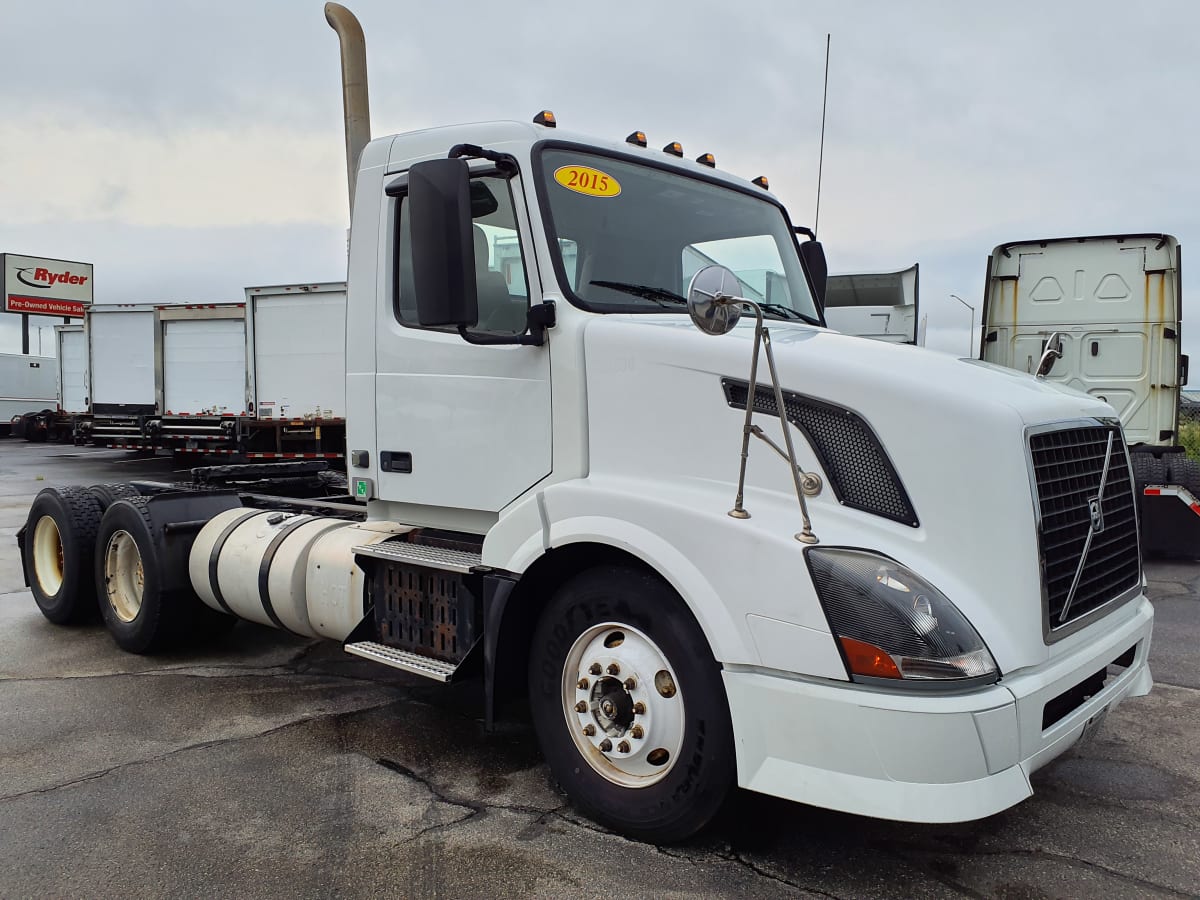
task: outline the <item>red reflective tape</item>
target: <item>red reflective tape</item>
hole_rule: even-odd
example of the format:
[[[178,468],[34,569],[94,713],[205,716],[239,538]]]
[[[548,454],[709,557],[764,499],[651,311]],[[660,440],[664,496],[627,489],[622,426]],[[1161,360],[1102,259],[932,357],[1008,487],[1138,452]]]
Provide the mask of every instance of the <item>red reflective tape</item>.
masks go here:
[[[1157,496],[1161,495],[1161,490],[1157,488],[1152,488],[1148,487],[1144,489],[1144,495],[1149,496]]]

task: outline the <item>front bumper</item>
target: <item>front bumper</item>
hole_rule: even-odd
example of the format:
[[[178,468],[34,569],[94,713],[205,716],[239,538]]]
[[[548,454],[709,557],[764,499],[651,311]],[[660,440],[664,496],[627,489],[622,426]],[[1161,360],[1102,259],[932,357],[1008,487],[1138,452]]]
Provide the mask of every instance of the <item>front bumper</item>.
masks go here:
[[[821,807],[880,818],[929,823],[969,821],[997,813],[1032,795],[1029,775],[1070,748],[1088,727],[1126,696],[1143,696],[1153,687],[1148,662],[1154,610],[1144,596],[1130,604],[1133,613],[1076,650],[1035,669],[1024,670],[982,690],[959,694],[882,692],[855,685],[808,681],[750,671],[723,672],[735,733],[739,785],[752,790]],[[1101,690],[1054,723],[1042,727],[1046,703],[1071,691],[1128,652],[1133,647],[1133,664],[1108,678]]]

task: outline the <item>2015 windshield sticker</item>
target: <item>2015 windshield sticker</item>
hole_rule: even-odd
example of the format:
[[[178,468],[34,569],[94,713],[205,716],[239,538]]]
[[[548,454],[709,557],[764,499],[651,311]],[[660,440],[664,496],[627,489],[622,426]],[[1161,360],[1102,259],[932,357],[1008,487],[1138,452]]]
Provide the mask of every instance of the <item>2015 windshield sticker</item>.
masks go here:
[[[554,178],[559,184],[568,189],[585,195],[597,197],[614,197],[620,194],[622,188],[615,177],[588,166],[576,165],[567,165],[554,170]]]

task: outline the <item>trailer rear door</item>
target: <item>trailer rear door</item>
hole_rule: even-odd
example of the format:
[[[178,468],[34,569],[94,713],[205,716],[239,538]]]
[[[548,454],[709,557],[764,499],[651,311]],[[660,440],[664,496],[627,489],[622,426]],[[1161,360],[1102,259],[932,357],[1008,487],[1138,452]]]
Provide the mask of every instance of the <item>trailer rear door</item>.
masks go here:
[[[245,414],[246,370],[244,308],[240,305],[229,308],[194,309],[169,312],[206,313],[210,315],[165,318],[160,322],[161,358],[159,371],[163,395],[164,415],[200,415]]]
[[[56,326],[58,341],[59,406],[63,412],[74,414],[87,412],[87,362],[86,339],[81,325]]]
[[[88,346],[89,386],[91,411],[95,415],[155,413],[154,305],[110,306],[95,305],[88,311],[85,322]]]

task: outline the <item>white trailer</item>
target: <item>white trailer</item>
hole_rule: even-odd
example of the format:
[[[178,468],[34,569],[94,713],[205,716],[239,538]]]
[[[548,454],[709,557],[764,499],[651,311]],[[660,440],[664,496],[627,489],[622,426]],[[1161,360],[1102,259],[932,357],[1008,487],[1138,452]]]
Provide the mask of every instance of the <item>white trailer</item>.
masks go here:
[[[6,431],[10,429],[14,419],[19,420],[25,415],[54,409],[57,403],[56,376],[56,362],[54,357],[19,354],[0,354],[0,427]]]
[[[1032,795],[1031,774],[1096,729],[1116,702],[1149,692],[1153,609],[1144,594],[1130,469],[1117,413],[1103,400],[969,360],[842,335],[823,327],[824,254],[816,240],[798,244],[786,209],[765,187],[718,170],[710,154],[689,161],[675,141],[658,151],[640,131],[615,141],[559,130],[553,117],[441,127],[359,143],[361,58],[345,81],[353,205],[346,309],[349,476],[366,518],[347,522],[347,510],[195,491],[111,500],[111,491],[47,488],[35,500],[20,536],[32,596],[51,621],[72,621],[100,608],[113,640],[128,651],[146,653],[239,618],[341,642],[348,653],[443,683],[480,673],[484,721],[490,725],[505,699],[525,699],[552,776],[587,815],[638,839],[678,840],[704,827],[734,786],[846,812],[907,821],[948,822],[988,817]],[[351,56],[358,22],[333,2],[325,8]],[[739,296],[748,268],[766,273],[769,301]],[[488,239],[517,249],[497,272]],[[688,281],[683,265],[699,252],[711,260]]]
[[[919,263],[895,272],[841,274],[828,276],[824,310],[825,319],[828,326],[843,333],[893,343],[916,344],[919,313]]]
[[[335,460],[344,458],[345,410],[344,344],[346,295],[344,282],[246,288],[246,302],[159,307],[155,321],[156,392],[161,415],[145,424],[153,445],[184,454],[240,458],[256,461],[301,458]]]
[[[345,420],[345,340],[346,286],[344,282],[250,287],[246,288],[246,350],[249,361],[247,409],[259,419]]]

